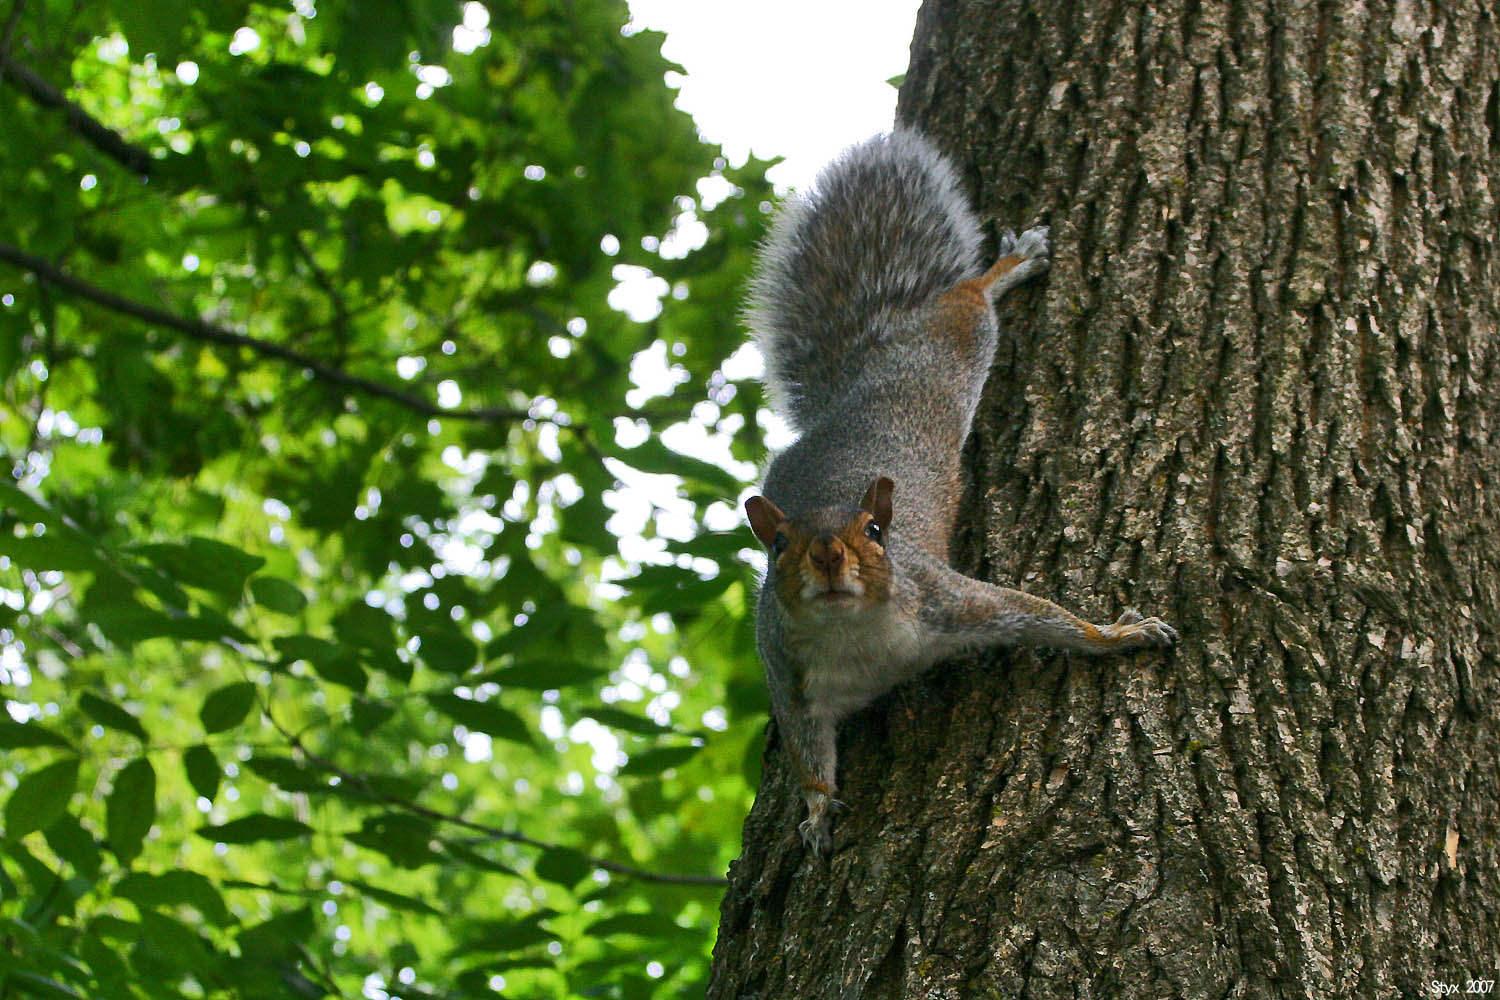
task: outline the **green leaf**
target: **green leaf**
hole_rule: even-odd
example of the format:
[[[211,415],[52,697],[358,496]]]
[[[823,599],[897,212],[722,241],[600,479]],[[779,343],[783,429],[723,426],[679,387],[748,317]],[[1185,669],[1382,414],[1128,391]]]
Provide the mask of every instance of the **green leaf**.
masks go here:
[[[98,877],[101,863],[101,858],[95,838],[74,816],[66,812],[44,830],[44,835],[48,845],[58,857],[69,863],[78,874],[89,881]]]
[[[176,975],[187,973],[203,976],[213,969],[216,957],[210,944],[196,929],[157,910],[145,908],[140,915],[140,929],[139,950],[134,957],[138,965],[142,961],[164,963]]]
[[[38,536],[16,536],[7,528],[0,531],[0,555],[10,557],[15,563],[37,571],[72,571],[97,569],[102,564],[93,546],[86,540],[64,532],[50,531]]]
[[[4,718],[0,723],[0,749],[12,749],[45,746],[51,746],[67,749],[73,749],[68,740],[51,730],[35,722],[23,723]]]
[[[184,26],[192,21],[190,9],[183,0],[165,0],[165,2],[139,5],[130,4],[117,13],[125,34],[133,48],[155,53],[168,65],[182,51],[181,38]]]
[[[701,752],[702,746],[678,746],[676,747],[659,747],[630,755],[628,762],[616,772],[622,777],[658,774],[687,762]]]
[[[219,541],[207,538],[193,537],[183,544],[169,543],[140,546],[138,551],[157,568],[180,584],[197,587],[228,596],[238,596],[242,592],[246,579],[264,564],[264,559]]]
[[[103,726],[130,734],[143,742],[149,742],[149,736],[136,717],[120,706],[111,701],[86,691],[79,696],[79,707],[93,720]]]
[[[341,641],[350,646],[365,649],[391,649],[396,643],[392,618],[386,611],[360,602],[349,606],[336,616],[333,623],[334,630]]]
[[[217,887],[201,873],[182,869],[157,874],[138,872],[128,873],[116,883],[113,890],[115,895],[148,907],[187,905],[193,907],[208,921],[218,926],[230,926],[233,920]]]
[[[347,649],[338,643],[304,634],[275,637],[271,643],[286,661],[303,660],[310,662],[333,659],[347,654]]]
[[[386,813],[365,818],[359,830],[345,834],[345,838],[351,842],[384,855],[398,866],[413,869],[437,860],[438,856],[431,847],[434,833],[432,822],[424,818],[403,813]]]
[[[3,980],[3,986],[11,988],[24,995],[65,1000],[84,1000],[83,996],[70,987],[44,976],[25,971],[15,970],[6,974]]]
[[[189,748],[184,752],[183,763],[190,784],[196,794],[210,801],[215,798],[222,774],[222,769],[212,750],[205,745],[199,744]]]
[[[512,867],[489,857],[453,840],[446,840],[443,845],[446,852],[469,867],[519,878],[520,874]]]
[[[395,909],[435,916],[442,916],[441,912],[422,900],[374,886],[366,882],[350,879],[343,879],[346,884],[358,890],[361,894],[386,904]]]
[[[331,682],[359,691],[363,691],[368,682],[368,676],[356,660],[352,651],[340,644],[308,635],[292,635],[274,638],[272,643],[286,662],[302,660],[310,664],[318,674]]]
[[[218,688],[206,697],[200,711],[200,719],[206,732],[213,734],[229,730],[242,722],[255,703],[256,686],[250,682],[236,682]]]
[[[615,935],[629,935],[651,937],[667,937],[695,934],[693,930],[680,926],[667,914],[653,911],[616,913],[596,921],[586,928],[586,933],[593,938]]]
[[[88,966],[91,974],[100,984],[99,996],[129,996],[125,984],[130,974],[124,962],[110,945],[100,935],[96,926],[91,925],[81,938],[79,946],[80,956]]]
[[[350,707],[352,727],[361,735],[368,735],[395,714],[395,708],[388,703],[360,696],[354,699]]]
[[[46,828],[64,814],[69,800],[76,786],[79,769],[79,758],[70,757],[23,775],[6,803],[4,811],[6,838],[16,840],[30,832]]]
[[[610,727],[628,732],[646,735],[657,735],[674,731],[672,727],[662,725],[646,717],[611,706],[588,706],[578,710],[579,714],[591,718],[600,723]]]
[[[548,660],[539,660],[517,664],[508,668],[487,673],[480,679],[497,683],[504,687],[543,691],[593,683],[608,675],[608,669],[576,661]]]
[[[594,869],[595,863],[585,855],[573,849],[557,847],[545,850],[538,859],[535,865],[535,872],[539,877],[566,887],[571,887],[588,876]]]
[[[286,615],[294,615],[300,613],[307,605],[307,598],[290,582],[279,577],[265,576],[257,576],[248,581],[251,595],[256,604]]]
[[[314,937],[315,925],[310,906],[276,915],[265,921],[240,933],[236,939],[243,954],[263,963],[291,963],[300,959],[303,943]]]
[[[478,933],[456,951],[460,954],[484,953],[489,954],[505,954],[520,951],[557,938],[558,934],[543,926],[543,922],[557,915],[556,910],[544,909],[517,920],[481,922],[477,927]]]
[[[419,632],[420,645],[418,655],[429,668],[443,673],[462,674],[473,666],[478,656],[478,646],[470,639],[458,631],[446,630],[428,630]]]
[[[718,465],[682,454],[668,447],[657,437],[653,436],[634,449],[615,449],[613,456],[639,471],[647,473],[674,475],[701,483],[720,495],[732,497],[737,495],[745,484],[734,475]]]
[[[195,831],[196,835],[211,842],[230,844],[242,844],[263,841],[283,841],[309,835],[313,832],[311,827],[299,821],[260,813],[253,813],[224,824],[204,826]]]
[[[310,661],[315,671],[326,680],[358,692],[365,690],[368,684],[368,675],[351,654],[324,661]]]
[[[109,846],[123,864],[127,864],[139,855],[145,837],[154,821],[156,813],[156,774],[148,759],[139,758],[127,764],[116,776],[113,787],[106,800],[106,822]]]
[[[492,737],[514,741],[529,746],[534,744],[532,734],[520,716],[498,704],[495,700],[481,702],[449,694],[429,694],[426,699],[431,706],[457,723],[472,731],[482,732]]]
[[[244,764],[248,769],[263,779],[289,792],[326,792],[330,790],[327,777],[320,772],[306,766],[292,758],[269,755],[255,754]]]

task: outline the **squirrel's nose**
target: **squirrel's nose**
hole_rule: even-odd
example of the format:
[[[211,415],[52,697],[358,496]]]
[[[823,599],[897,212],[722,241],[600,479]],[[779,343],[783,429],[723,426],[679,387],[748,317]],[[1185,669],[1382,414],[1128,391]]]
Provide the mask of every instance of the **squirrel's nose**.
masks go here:
[[[813,540],[809,548],[809,557],[815,567],[825,574],[831,576],[841,567],[845,556],[843,543],[839,539],[829,536],[825,536]]]

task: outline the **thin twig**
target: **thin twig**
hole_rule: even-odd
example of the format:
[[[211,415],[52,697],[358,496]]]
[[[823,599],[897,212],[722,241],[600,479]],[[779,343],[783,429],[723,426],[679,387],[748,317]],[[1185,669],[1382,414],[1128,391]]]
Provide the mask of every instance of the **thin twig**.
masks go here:
[[[505,422],[528,419],[527,410],[512,408],[447,409],[427,399],[405,392],[387,384],[351,374],[280,344],[242,334],[202,320],[180,316],[127,298],[72,276],[51,262],[0,242],[0,260],[31,272],[40,279],[112,311],[176,331],[199,341],[241,348],[297,366],[318,379],[370,396],[386,399],[424,416],[480,422]]]
[[[517,831],[499,828],[433,809],[377,790],[366,780],[309,751],[297,735],[283,731],[293,747],[311,764],[362,790],[376,800],[422,817],[484,834],[489,839],[507,841],[542,850],[566,849],[559,845],[536,839]],[[727,879],[717,876],[660,873],[591,856],[583,855],[591,865],[614,874],[657,883],[703,886],[726,886]]]
[[[334,314],[333,321],[333,328],[340,336],[340,349],[345,352],[349,345],[350,334],[349,323],[351,313],[341,293],[330,276],[320,265],[298,232],[292,232],[291,237],[292,244],[307,268],[314,284],[318,286],[327,297]]]

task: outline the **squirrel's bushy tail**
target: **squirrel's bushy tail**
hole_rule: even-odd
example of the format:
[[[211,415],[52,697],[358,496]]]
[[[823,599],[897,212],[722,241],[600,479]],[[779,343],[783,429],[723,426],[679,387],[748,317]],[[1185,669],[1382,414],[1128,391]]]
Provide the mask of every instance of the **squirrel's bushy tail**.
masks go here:
[[[810,190],[786,201],[761,251],[758,270],[751,284],[747,318],[765,362],[767,386],[781,414],[800,430],[816,415],[815,401],[824,405],[859,375],[861,353],[908,326],[899,319],[952,285],[978,273],[982,230],[952,165],[929,141],[914,131],[899,129],[851,147],[821,172]]]

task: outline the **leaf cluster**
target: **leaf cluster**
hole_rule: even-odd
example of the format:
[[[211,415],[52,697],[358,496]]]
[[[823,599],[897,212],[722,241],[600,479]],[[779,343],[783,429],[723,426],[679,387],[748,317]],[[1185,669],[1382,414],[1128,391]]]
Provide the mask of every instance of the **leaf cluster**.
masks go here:
[[[674,105],[658,34],[628,29],[620,0],[298,2],[291,4],[22,0],[0,31],[0,435],[8,475],[0,485],[0,997],[701,996],[722,873],[736,853],[765,718],[748,626],[751,571],[732,514],[760,448],[758,387],[723,370],[740,343],[737,292],[771,200],[762,161],[731,169]],[[657,305],[620,307],[640,287],[661,291]]]

